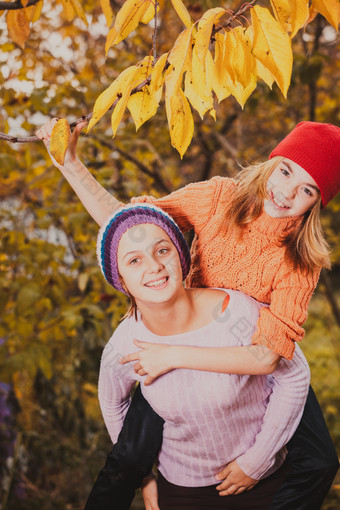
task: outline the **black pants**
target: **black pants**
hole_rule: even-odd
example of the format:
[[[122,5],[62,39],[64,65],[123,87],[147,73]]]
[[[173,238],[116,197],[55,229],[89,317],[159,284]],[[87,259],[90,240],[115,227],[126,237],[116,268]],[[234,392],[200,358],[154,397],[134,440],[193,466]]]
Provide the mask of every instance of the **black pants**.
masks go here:
[[[286,461],[278,470],[268,477],[261,481],[252,489],[237,495],[220,496],[215,485],[200,487],[189,487],[179,486],[171,483],[164,478],[161,473],[158,473],[158,502],[161,510],[264,510],[268,510],[271,502],[283,482],[284,478],[290,467]]]
[[[125,419],[123,427],[117,442],[108,456],[105,467],[101,470],[85,506],[85,510],[128,510],[134,496],[135,489],[139,487],[144,477],[148,475],[157,456],[162,440],[162,431],[164,422],[152,409],[148,403],[143,397],[138,386]],[[301,421],[296,431],[288,445],[288,461],[292,469],[286,476],[271,505],[269,510],[320,510],[322,503],[328,492],[339,466],[338,458],[320,407],[311,386]]]

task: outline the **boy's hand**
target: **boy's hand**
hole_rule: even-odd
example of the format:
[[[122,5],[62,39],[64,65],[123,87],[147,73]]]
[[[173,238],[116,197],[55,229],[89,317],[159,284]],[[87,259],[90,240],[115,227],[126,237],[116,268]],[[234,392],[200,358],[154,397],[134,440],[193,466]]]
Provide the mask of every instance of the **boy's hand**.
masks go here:
[[[142,494],[145,506],[145,510],[160,510],[158,503],[158,496],[157,483],[155,478],[152,473],[143,480],[142,487]]]
[[[176,346],[144,342],[138,340],[134,340],[135,345],[141,348],[141,350],[127,355],[120,360],[121,365],[132,361],[138,361],[134,366],[135,372],[142,376],[147,375],[144,385],[149,385],[158,377],[166,373],[175,368],[173,360],[175,352]]]
[[[75,164],[78,160],[76,152],[77,144],[80,133],[82,129],[87,123],[85,120],[77,124],[71,134],[69,141],[68,148],[65,155],[64,165],[59,165],[53,157],[50,152],[50,140],[52,131],[54,126],[58,120],[57,118],[53,118],[45,123],[36,133],[37,137],[43,141],[46,148],[49,154],[54,165],[58,168],[66,167]]]
[[[246,490],[252,489],[258,482],[258,481],[246,475],[238,465],[235,460],[227,464],[225,468],[216,475],[217,480],[222,481],[222,483],[216,487],[219,492],[221,496],[236,494],[240,494]]]

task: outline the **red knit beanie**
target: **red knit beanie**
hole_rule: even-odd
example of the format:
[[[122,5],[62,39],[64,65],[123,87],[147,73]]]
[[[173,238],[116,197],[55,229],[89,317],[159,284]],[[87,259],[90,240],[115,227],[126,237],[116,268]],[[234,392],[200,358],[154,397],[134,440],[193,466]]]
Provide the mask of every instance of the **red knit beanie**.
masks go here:
[[[269,159],[275,156],[282,156],[293,161],[302,167],[315,181],[320,189],[323,208],[337,194],[340,188],[340,128],[331,124],[305,121],[299,123],[277,146],[270,154]]]

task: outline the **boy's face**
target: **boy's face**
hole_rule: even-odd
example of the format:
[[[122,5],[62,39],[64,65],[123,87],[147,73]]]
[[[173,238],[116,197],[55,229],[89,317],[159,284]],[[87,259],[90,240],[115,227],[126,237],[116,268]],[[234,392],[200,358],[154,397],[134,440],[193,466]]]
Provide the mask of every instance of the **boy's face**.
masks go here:
[[[300,166],[296,163],[286,158],[284,158],[274,169],[267,183],[267,191],[268,197],[264,201],[264,208],[267,214],[273,217],[290,217],[302,215],[314,206],[320,196],[320,192],[314,179]]]

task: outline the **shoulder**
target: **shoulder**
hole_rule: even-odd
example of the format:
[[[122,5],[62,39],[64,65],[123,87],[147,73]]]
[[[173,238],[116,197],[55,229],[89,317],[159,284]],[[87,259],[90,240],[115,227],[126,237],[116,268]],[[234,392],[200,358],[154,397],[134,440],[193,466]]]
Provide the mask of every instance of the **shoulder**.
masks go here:
[[[248,324],[255,325],[258,319],[261,308],[268,305],[266,305],[257,301],[253,298],[239,291],[219,288],[206,288],[202,289],[198,288],[192,290],[194,297],[198,299],[200,306],[205,313],[210,313],[214,319],[224,315],[236,322],[244,318]]]
[[[114,364],[120,360],[124,356],[133,349],[133,340],[136,336],[137,321],[131,317],[123,320],[116,329],[105,346],[102,354],[101,361],[101,365],[110,365]]]

